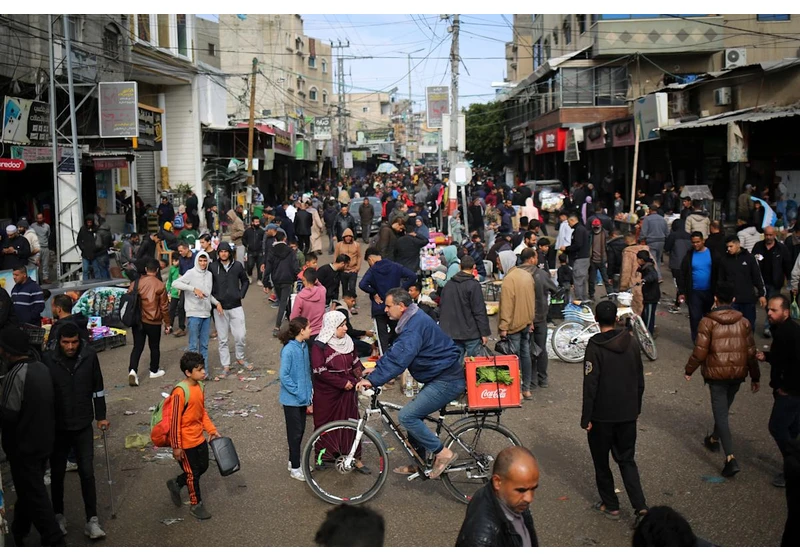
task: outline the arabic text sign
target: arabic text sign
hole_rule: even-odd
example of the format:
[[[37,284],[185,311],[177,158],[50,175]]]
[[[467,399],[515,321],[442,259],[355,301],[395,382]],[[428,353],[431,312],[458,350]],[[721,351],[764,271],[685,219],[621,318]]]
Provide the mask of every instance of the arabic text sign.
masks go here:
[[[2,141],[6,143],[27,145],[33,143],[51,142],[50,123],[50,109],[48,103],[20,98],[5,96],[2,127]]]
[[[139,123],[137,82],[100,82],[99,87],[99,102],[100,136],[104,138],[129,138],[138,137]]]
[[[426,102],[427,124],[427,128],[442,128],[443,115],[450,113],[450,90],[449,86],[428,86],[426,89]]]

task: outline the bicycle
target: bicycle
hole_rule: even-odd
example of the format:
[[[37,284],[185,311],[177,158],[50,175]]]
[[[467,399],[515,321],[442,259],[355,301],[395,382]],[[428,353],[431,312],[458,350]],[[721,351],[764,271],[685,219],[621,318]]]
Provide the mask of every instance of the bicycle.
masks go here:
[[[590,338],[596,334],[600,333],[599,325],[593,321],[566,321],[556,328],[552,335],[551,344],[553,350],[561,360],[570,363],[580,363],[584,358],[586,347]],[[641,317],[633,311],[630,306],[632,301],[632,289],[624,292],[608,294],[604,297],[616,302],[618,307],[617,316],[618,322],[624,323],[627,329],[631,330],[642,350],[651,362],[658,358],[655,342]],[[592,312],[587,302],[580,302],[581,314],[585,315]]]
[[[364,391],[364,396],[370,396],[370,403],[360,419],[334,421],[319,428],[311,436],[302,453],[302,470],[308,485],[316,496],[328,503],[336,505],[343,503],[354,504],[364,503],[377,495],[385,483],[388,475],[388,451],[382,436],[367,424],[371,416],[378,415],[403,446],[417,470],[406,478],[410,481],[420,478],[429,480],[435,458],[429,452],[425,458],[420,457],[388,411],[400,411],[403,406],[378,400],[381,388]],[[424,419],[436,425],[436,435],[441,438],[442,431],[446,432],[445,447],[455,448],[460,456],[440,475],[445,487],[455,498],[465,504],[469,502],[475,492],[491,478],[493,462],[501,450],[507,447],[522,445],[518,437],[499,422],[502,409],[471,411],[464,405],[449,409],[447,405],[441,409],[437,418],[429,415]],[[444,422],[445,416],[462,415],[467,416],[449,425]],[[358,460],[371,471],[368,475],[355,466]]]

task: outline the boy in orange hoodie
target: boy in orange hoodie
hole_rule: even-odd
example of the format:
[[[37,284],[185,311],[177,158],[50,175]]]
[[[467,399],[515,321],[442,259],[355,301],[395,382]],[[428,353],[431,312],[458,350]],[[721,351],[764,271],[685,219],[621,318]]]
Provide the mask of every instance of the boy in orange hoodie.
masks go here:
[[[204,388],[201,383],[205,378],[205,361],[202,355],[196,352],[185,352],[180,361],[180,367],[186,377],[185,381],[189,387],[189,397],[187,403],[183,387],[176,387],[171,394],[176,398],[169,435],[174,458],[180,463],[183,473],[176,478],[168,480],[167,485],[173,502],[177,507],[182,505],[180,491],[183,486],[188,487],[191,504],[190,513],[195,517],[202,520],[210,519],[211,515],[205,509],[202,501],[199,480],[201,475],[205,473],[209,465],[209,447],[203,435],[204,430],[213,439],[221,437],[207,413],[204,403]]]

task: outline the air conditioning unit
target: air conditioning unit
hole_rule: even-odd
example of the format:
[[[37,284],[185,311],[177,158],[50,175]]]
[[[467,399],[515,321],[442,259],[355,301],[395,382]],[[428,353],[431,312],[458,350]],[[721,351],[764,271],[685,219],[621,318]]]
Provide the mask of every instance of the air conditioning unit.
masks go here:
[[[714,98],[716,106],[726,106],[731,104],[731,88],[729,87],[717,88],[719,89],[714,90]]]
[[[738,67],[747,65],[747,52],[746,48],[731,48],[725,50],[724,70],[729,70]]]

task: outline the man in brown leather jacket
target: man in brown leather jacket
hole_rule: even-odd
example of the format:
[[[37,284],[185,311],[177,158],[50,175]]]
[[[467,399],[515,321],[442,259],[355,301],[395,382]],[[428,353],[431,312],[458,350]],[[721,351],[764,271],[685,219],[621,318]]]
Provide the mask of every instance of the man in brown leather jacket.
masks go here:
[[[721,442],[726,458],[721,475],[731,478],[741,470],[734,456],[733,444],[728,422],[729,410],[741,384],[749,373],[751,380],[751,389],[754,394],[759,389],[760,373],[756,357],[756,348],[750,323],[741,312],[733,309],[735,286],[728,282],[717,282],[714,308],[700,321],[694,350],[685,368],[685,378],[689,382],[693,373],[700,366],[705,383],[709,385],[714,426],[713,433],[705,438],[704,446],[711,451],[718,452]]]
[[[150,259],[145,266],[146,274],[138,280],[140,323],[131,328],[133,334],[134,344],[130,357],[128,381],[130,386],[139,386],[139,380],[137,372],[141,355],[147,338],[150,351],[150,378],[155,379],[164,376],[166,372],[159,367],[160,353],[161,324],[168,327],[169,319],[169,307],[164,283],[159,278],[160,267],[157,259]],[[133,290],[136,285],[135,281],[129,286],[129,291]]]

